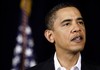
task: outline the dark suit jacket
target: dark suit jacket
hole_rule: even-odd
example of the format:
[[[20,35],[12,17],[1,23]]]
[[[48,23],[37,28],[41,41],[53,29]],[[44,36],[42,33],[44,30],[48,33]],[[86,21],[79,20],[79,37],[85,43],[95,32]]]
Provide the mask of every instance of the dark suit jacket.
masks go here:
[[[27,70],[55,70],[54,66],[54,62],[53,58],[50,59],[37,65]],[[93,65],[87,64],[83,62],[82,61],[81,70],[100,70],[100,69],[99,65],[98,67]]]

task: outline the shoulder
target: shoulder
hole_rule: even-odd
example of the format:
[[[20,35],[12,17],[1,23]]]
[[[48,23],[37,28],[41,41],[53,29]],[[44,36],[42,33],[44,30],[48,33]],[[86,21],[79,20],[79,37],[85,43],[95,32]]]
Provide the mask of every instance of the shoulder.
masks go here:
[[[100,65],[94,64],[93,65],[92,63],[91,68],[94,68],[96,70],[100,70]]]
[[[42,62],[38,64],[37,65],[32,67],[26,70],[41,70],[42,68],[45,64],[45,62]]]
[[[100,65],[93,64],[87,63],[82,63],[82,70],[100,70]]]
[[[28,69],[29,70],[53,70],[54,68],[54,63],[52,58],[51,58],[47,60],[38,64],[35,66]]]
[[[89,64],[88,67],[92,70],[100,70],[100,66],[99,65]]]

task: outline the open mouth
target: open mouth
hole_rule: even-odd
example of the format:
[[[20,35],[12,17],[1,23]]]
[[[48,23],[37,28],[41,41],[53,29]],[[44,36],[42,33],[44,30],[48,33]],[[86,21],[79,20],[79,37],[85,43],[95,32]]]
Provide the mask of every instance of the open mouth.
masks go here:
[[[80,35],[74,37],[70,40],[76,42],[81,42],[83,39],[84,38]]]

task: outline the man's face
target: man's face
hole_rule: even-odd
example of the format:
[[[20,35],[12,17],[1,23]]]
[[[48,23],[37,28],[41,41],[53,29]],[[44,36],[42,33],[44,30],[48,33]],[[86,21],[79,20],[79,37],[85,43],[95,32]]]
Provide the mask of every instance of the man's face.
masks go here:
[[[67,50],[69,52],[76,52],[80,51],[84,48],[85,42],[85,28],[83,20],[81,15],[79,11],[79,10],[74,7],[65,7],[67,8],[63,8],[57,11],[56,14],[56,19],[54,20],[54,24],[53,29],[54,27],[53,33],[53,37],[56,49],[57,50],[65,50],[65,51]]]

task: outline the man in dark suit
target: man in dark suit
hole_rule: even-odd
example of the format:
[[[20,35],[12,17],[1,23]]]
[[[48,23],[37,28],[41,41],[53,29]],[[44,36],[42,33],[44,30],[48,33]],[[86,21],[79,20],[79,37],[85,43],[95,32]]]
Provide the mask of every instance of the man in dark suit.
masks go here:
[[[87,64],[82,61],[81,56],[81,52],[84,48],[86,40],[86,32],[84,23],[83,18],[79,10],[76,6],[69,4],[60,4],[55,7],[47,14],[46,19],[46,27],[47,27],[44,33],[44,34],[46,38],[49,42],[54,43],[56,51],[53,57],[52,57],[48,60],[39,64],[34,67],[33,67],[28,70],[100,70],[98,67],[93,65],[93,66]]]

